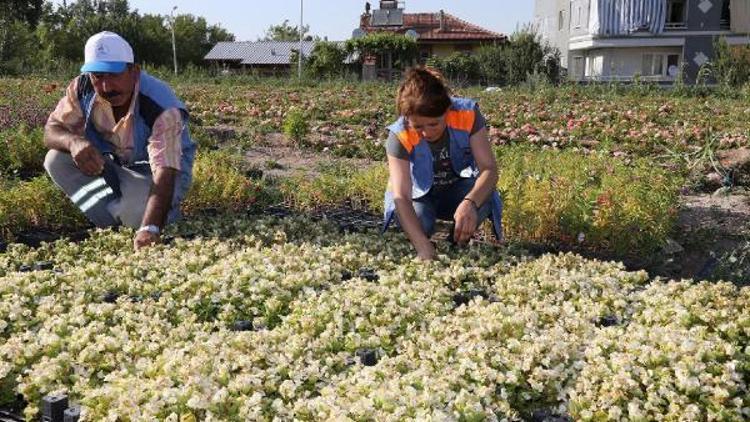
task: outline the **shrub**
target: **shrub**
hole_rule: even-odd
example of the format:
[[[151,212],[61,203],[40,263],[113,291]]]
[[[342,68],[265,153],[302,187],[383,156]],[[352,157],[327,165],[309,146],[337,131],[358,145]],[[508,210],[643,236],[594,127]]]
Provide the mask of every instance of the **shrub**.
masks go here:
[[[347,55],[343,47],[336,43],[330,42],[318,42],[313,49],[306,64],[306,70],[309,75],[315,78],[329,78],[341,76],[344,72],[345,68],[344,61]]]
[[[464,85],[468,83],[474,83],[480,80],[480,65],[476,57],[462,52],[456,52],[446,57],[433,57],[429,59],[427,64],[438,69],[449,79],[456,85]]]
[[[508,238],[526,241],[559,244],[604,252],[613,252],[621,256],[646,256],[661,247],[672,230],[677,211],[679,179],[646,159],[640,159],[629,165],[604,153],[599,153],[586,156],[571,150],[560,151],[546,150],[533,152],[522,146],[504,148],[499,154],[500,180],[498,184],[504,198],[504,227]]]
[[[14,234],[31,229],[41,229],[55,231],[65,230],[69,231],[85,227],[86,221],[83,215],[54,183],[47,176],[41,176],[28,181],[0,184],[0,238],[7,239],[12,239]]]
[[[715,77],[721,86],[727,88],[733,88],[740,87],[750,81],[750,46],[731,46],[727,43],[726,39],[722,37],[715,42],[715,46],[716,56],[714,65]]]
[[[45,155],[47,151],[43,143],[43,130],[40,128],[30,129],[22,124],[19,128],[0,131],[0,174],[5,175],[20,175],[26,177],[39,175],[44,172],[43,165]]]
[[[315,177],[311,177],[307,174],[298,174],[282,181],[279,187],[282,196],[286,202],[297,208],[304,209],[310,209],[320,206],[333,206],[348,202],[356,208],[373,212],[382,212],[383,193],[388,179],[387,167],[381,165],[375,165],[362,170],[354,167],[347,163],[325,164],[320,168],[320,172]]]
[[[543,70],[545,57],[551,53],[551,49],[542,43],[540,36],[529,27],[524,30],[517,32],[512,36],[509,44],[505,51],[506,57],[506,64],[508,71],[508,83],[515,85],[524,82],[528,76]]]
[[[303,143],[305,137],[309,131],[309,125],[306,114],[298,109],[292,109],[286,116],[283,125],[283,131],[289,138],[299,145]]]
[[[256,182],[245,177],[238,169],[240,165],[238,158],[225,151],[211,151],[199,153],[194,164],[193,184],[187,196],[182,205],[184,211],[189,214],[204,209],[237,210],[245,209],[256,204],[263,193],[262,186]]]
[[[484,83],[488,85],[505,85],[507,78],[507,61],[504,48],[501,46],[483,46],[477,50],[476,54],[480,75]]]

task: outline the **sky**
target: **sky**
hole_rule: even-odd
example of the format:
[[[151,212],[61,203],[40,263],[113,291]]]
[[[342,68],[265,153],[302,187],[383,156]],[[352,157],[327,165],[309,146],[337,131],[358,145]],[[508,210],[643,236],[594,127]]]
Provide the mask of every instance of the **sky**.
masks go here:
[[[235,35],[238,41],[253,41],[263,36],[268,27],[288,19],[293,26],[297,26],[300,18],[300,0],[130,0],[131,9],[137,9],[143,13],[168,15],[173,6],[177,6],[176,14],[187,13],[205,17],[210,24],[219,24]],[[488,29],[510,35],[517,27],[532,21],[534,0],[405,0],[404,4],[406,13],[427,12],[437,12],[441,9],[458,17]],[[309,25],[311,34],[326,37],[332,41],[342,41],[350,38],[353,29],[358,26],[360,14],[364,12],[365,0],[303,0],[304,24]],[[378,8],[379,0],[369,0],[374,8]],[[62,0],[55,0],[59,5]]]

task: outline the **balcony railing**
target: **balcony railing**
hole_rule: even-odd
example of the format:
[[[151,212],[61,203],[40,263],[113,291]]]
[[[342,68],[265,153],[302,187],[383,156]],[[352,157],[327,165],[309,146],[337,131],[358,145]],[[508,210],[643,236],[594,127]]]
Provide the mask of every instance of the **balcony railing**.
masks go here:
[[[687,29],[687,23],[685,22],[666,22],[665,27],[666,30],[678,30]]]

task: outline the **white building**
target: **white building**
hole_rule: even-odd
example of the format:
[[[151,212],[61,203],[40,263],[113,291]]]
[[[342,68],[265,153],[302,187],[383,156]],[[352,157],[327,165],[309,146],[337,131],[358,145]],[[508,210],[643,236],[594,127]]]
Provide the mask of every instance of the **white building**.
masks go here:
[[[572,80],[631,80],[637,75],[643,79],[667,83],[673,81],[681,68],[687,81],[694,81],[701,66],[714,57],[715,40],[723,36],[730,45],[750,45],[750,0],[535,0],[535,24],[544,39],[562,52],[562,64]]]

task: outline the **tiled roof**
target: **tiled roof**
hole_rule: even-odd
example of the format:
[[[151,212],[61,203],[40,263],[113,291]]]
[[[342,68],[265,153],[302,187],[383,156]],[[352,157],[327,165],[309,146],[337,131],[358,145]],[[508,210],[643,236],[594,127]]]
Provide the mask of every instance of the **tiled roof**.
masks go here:
[[[258,41],[256,42],[219,42],[212,49],[203,59],[208,60],[237,61],[242,64],[253,65],[286,65],[290,64],[290,58],[293,50],[299,49],[299,42],[269,41]],[[316,41],[303,41],[302,45],[303,55],[309,55],[312,51],[315,45]]]
[[[366,25],[361,28],[368,32],[387,31],[403,33],[411,29],[415,30],[419,35],[419,42],[432,41],[461,40],[496,41],[503,41],[507,39],[505,35],[477,26],[448,13],[443,13],[444,25],[444,29],[440,28],[440,19],[441,13],[403,13],[403,26],[378,26]]]

